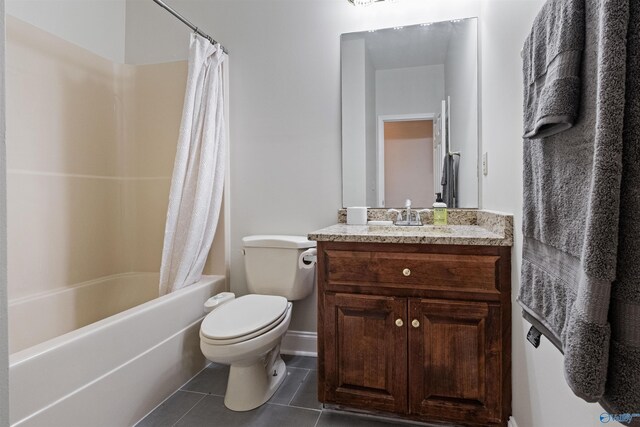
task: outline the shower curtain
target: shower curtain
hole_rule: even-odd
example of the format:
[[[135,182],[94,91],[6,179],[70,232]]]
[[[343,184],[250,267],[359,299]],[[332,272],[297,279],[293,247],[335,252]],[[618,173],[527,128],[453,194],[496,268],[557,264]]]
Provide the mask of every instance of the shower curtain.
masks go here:
[[[226,155],[226,145],[222,64],[226,57],[219,44],[213,45],[206,39],[194,33],[191,37],[186,91],[170,193],[165,230],[159,288],[161,296],[197,282],[200,278],[213,240],[220,213],[224,183]]]

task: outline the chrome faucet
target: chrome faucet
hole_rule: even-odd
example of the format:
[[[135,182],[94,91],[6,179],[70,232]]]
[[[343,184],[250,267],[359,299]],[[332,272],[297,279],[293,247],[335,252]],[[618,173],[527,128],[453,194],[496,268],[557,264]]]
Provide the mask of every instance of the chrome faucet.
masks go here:
[[[407,225],[411,225],[412,224],[408,224],[412,221],[411,214],[411,201],[410,199],[406,199],[405,204],[406,217]]]
[[[411,200],[407,199],[405,203],[405,214],[404,219],[401,211],[396,209],[389,209],[388,212],[391,213],[396,213],[396,219],[394,224],[400,226],[419,226],[423,225],[420,214],[422,212],[427,211],[427,209],[417,210],[412,210],[411,205]]]

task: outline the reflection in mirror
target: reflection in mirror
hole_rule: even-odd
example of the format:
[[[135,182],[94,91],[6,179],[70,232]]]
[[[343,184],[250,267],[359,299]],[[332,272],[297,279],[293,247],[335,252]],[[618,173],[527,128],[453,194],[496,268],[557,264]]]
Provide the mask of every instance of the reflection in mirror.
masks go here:
[[[430,207],[434,201],[434,193],[440,192],[449,207],[478,208],[478,123],[477,18],[345,34],[341,37],[342,98],[343,206],[402,207],[406,199],[411,199],[415,207]]]

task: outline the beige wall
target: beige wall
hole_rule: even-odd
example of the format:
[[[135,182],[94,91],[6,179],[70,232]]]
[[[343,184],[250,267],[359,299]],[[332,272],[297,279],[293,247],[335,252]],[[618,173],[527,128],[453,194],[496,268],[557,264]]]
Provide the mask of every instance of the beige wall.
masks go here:
[[[126,271],[126,252],[120,242],[128,231],[125,217],[119,214],[123,208],[121,169],[118,159],[118,117],[120,113],[116,81],[117,69],[112,63],[11,17],[7,17],[7,90],[8,248],[9,300],[56,288]]]
[[[167,203],[182,107],[187,68],[186,61],[139,66],[116,64],[15,18],[7,17],[7,124],[9,296],[11,300],[74,285],[101,277],[128,272],[158,272],[160,265]],[[224,274],[224,256],[215,256],[207,271]],[[219,242],[225,237],[219,232],[216,247],[225,247]]]
[[[128,162],[125,173],[130,178],[127,182],[128,200],[127,204],[134,229],[129,242],[132,246],[131,261],[133,271],[159,271],[166,214],[168,196],[181,114],[186,78],[186,61],[140,66],[126,66],[124,82],[125,113],[124,118],[124,149]]]
[[[404,206],[406,199],[411,199],[414,207],[430,207],[433,203],[434,198],[432,194],[434,176],[433,165],[433,120],[414,120],[388,122],[384,123],[384,164],[385,206]]]

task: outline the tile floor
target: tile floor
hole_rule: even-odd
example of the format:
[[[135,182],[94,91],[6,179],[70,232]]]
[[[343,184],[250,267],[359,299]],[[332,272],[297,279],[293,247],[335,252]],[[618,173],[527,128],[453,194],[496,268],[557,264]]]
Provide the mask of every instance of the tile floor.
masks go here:
[[[324,410],[317,400],[317,382],[316,357],[283,356],[288,368],[287,377],[269,402],[254,410],[245,412],[234,412],[224,407],[223,398],[227,381],[228,367],[212,363],[204,370],[138,423],[135,427],[196,427],[211,426],[310,427],[363,427],[367,426],[378,427],[405,425],[399,422],[377,419],[369,417]]]

